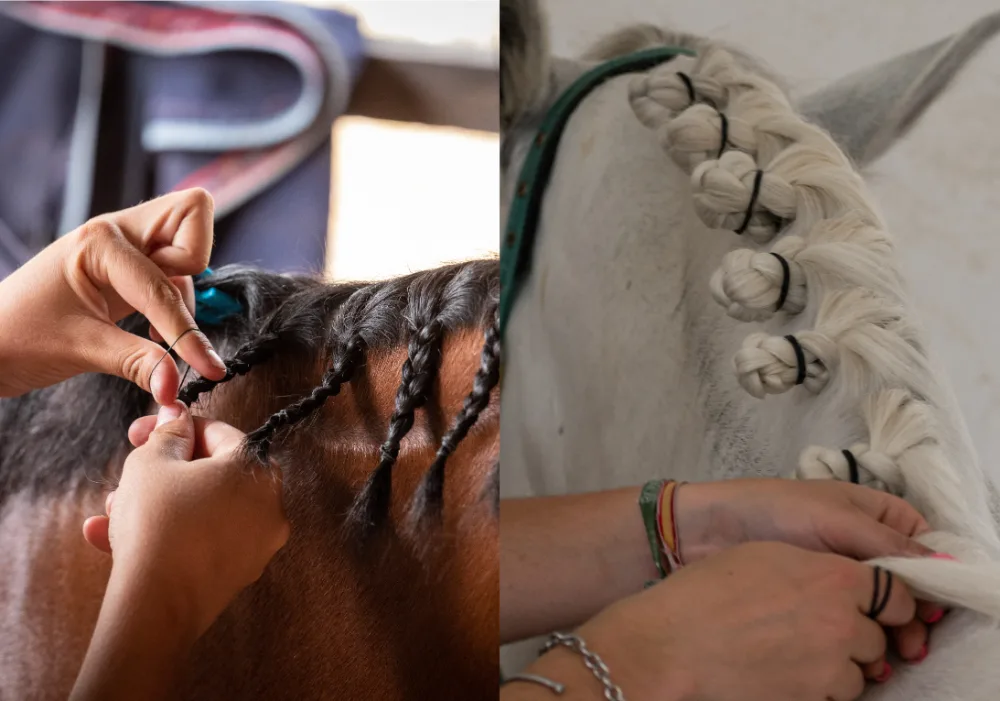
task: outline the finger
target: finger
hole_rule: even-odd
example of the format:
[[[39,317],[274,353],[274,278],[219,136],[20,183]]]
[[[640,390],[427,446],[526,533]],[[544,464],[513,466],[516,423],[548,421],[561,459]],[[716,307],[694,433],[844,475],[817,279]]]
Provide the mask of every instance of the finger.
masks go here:
[[[134,246],[148,256],[152,261],[169,275],[193,275],[203,272],[208,264],[213,238],[214,201],[208,192],[199,187],[167,194],[110,216]]]
[[[179,276],[177,277],[171,277],[170,280],[182,295],[186,307],[193,319],[196,311],[195,302],[195,292],[192,278],[189,276]],[[149,333],[150,339],[158,343],[164,343],[163,337],[155,327],[150,326]]]
[[[869,516],[900,534],[909,538],[913,538],[931,530],[929,525],[923,517],[911,504],[896,496],[877,490],[853,484],[843,484],[848,490],[849,498],[854,505]]]
[[[162,406],[157,416],[157,423],[143,448],[167,459],[183,461],[190,461],[193,457],[195,446],[195,431],[191,417],[186,407],[178,402]]]
[[[176,276],[169,279],[181,293],[184,303],[192,318],[195,318],[196,308],[194,283],[191,276]]]
[[[852,660],[865,668],[870,668],[874,670],[873,675],[864,674],[874,678],[882,668],[877,666],[880,661],[884,661],[887,647],[887,640],[885,630],[876,622],[862,615],[857,622],[857,630],[851,642],[850,656]]]
[[[860,666],[861,671],[865,679],[875,680],[884,676],[887,663],[884,656],[874,662],[862,664]]]
[[[918,601],[917,606],[917,617],[926,624],[931,625],[938,623],[944,617],[946,610],[940,604],[924,601]]]
[[[150,323],[184,360],[203,376],[212,379],[221,379],[225,374],[225,365],[204,335],[198,328],[186,305],[181,292],[152,261],[136,249],[125,246],[118,250],[120,254],[107,257],[104,264],[107,282],[128,304],[146,317]]]
[[[139,417],[130,426],[128,430],[128,437],[131,444],[136,448],[140,447],[146,443],[156,424],[156,415]]]
[[[860,560],[865,560],[888,556],[929,556],[933,551],[899,531],[883,523],[866,513],[860,514],[845,510],[841,517],[830,523],[830,528],[825,537],[828,545],[834,552]]]
[[[164,405],[176,401],[180,377],[175,361],[159,346],[151,341],[129,333],[114,325],[88,318],[81,326],[78,347],[85,369],[119,376],[132,382],[152,394],[157,404]]]
[[[893,630],[893,634],[897,652],[901,658],[911,663],[919,663],[925,658],[928,652],[928,633],[925,624],[917,618]]]
[[[87,542],[95,548],[109,554],[112,552],[109,538],[109,527],[110,521],[108,517],[104,516],[92,516],[85,520],[82,528],[84,537]]]
[[[856,664],[851,663],[847,663],[838,677],[835,681],[833,687],[830,691],[829,698],[833,701],[855,701],[864,692],[865,682],[861,670]]]
[[[872,567],[858,563],[864,570],[860,580],[861,584],[854,589],[858,608],[866,617],[871,610],[874,602],[884,605],[875,620],[883,626],[894,627],[902,626],[915,618],[916,603],[912,595],[903,582],[884,569]]]
[[[195,458],[210,457],[231,453],[239,449],[246,437],[242,431],[230,425],[220,421],[206,419],[195,424]]]
[[[115,493],[115,490],[111,490],[108,494],[105,501],[105,511],[106,515],[110,517],[112,511]]]
[[[232,451],[240,446],[245,437],[244,433],[225,423],[202,417],[193,416],[195,441],[194,459],[198,459]],[[132,445],[137,448],[145,444],[156,426],[157,415],[139,417],[130,426],[128,430],[128,436]]]

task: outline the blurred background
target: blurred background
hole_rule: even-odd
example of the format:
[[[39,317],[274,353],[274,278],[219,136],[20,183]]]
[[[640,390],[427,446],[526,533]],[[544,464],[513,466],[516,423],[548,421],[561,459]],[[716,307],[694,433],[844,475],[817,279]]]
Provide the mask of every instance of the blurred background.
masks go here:
[[[216,246],[211,265],[241,262],[281,271],[325,272],[336,279],[377,279],[498,252],[498,6],[495,0],[307,0],[303,2],[24,2],[0,4],[0,155],[6,171],[0,181],[0,277],[5,276],[47,244],[97,214],[124,208],[168,191],[194,186],[206,187],[216,199]]]
[[[996,478],[1000,476],[1000,369],[991,361],[1000,341],[995,302],[1000,298],[1000,186],[1000,144],[995,117],[1000,111],[1000,39],[995,39],[968,63],[947,91],[932,104],[907,137],[866,170],[865,177],[895,237],[914,303],[926,326],[932,348],[953,385],[983,464]],[[586,13],[580,12],[577,0],[543,0],[550,13],[553,51],[561,55],[578,55],[604,34],[631,23],[649,22],[729,41],[762,59],[788,82],[794,95],[804,95],[850,73],[946,38],[998,9],[996,0],[964,0],[954,3],[920,0],[873,2],[866,0],[830,0],[820,3],[791,0],[618,0],[614,3],[588,3]]]

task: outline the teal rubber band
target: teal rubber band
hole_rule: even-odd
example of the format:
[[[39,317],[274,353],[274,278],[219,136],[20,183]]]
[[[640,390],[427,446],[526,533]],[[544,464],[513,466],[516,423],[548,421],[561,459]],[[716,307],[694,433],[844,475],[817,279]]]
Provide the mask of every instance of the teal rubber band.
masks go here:
[[[662,579],[667,577],[667,572],[663,563],[656,521],[657,515],[657,502],[666,479],[648,481],[643,487],[640,493],[639,502],[640,511],[647,535],[654,563]]]

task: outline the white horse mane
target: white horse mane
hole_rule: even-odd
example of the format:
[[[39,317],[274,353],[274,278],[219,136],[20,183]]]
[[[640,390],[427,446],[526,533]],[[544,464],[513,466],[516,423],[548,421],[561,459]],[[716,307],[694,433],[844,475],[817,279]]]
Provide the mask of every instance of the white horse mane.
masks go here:
[[[502,490],[509,496],[619,487],[656,474],[691,480],[780,474],[797,462],[794,478],[850,479],[904,497],[925,516],[934,531],[920,540],[959,559],[885,558],[874,561],[905,580],[918,596],[960,609],[934,629],[932,659],[869,691],[868,699],[994,699],[1000,680],[986,653],[1000,644],[1000,553],[994,487],[981,469],[948,382],[936,372],[899,269],[893,238],[854,164],[872,159],[908,128],[961,66],[1000,26],[989,17],[957,36],[890,63],[891,100],[872,99],[884,75],[860,74],[794,105],[776,78],[753,57],[706,38],[644,25],[613,33],[577,62],[548,57],[545,19],[534,0],[501,0],[502,155],[504,212],[516,190],[516,170],[553,95],[597,62],[660,44],[694,49],[697,58],[677,58],[642,74],[614,79],[584,100],[569,123],[545,198],[533,265],[510,319],[505,383]],[[869,100],[858,132],[852,132],[851,99]],[[523,649],[504,651],[512,664],[524,662]],[[719,351],[732,354],[729,377]],[[518,31],[504,34],[505,17]]]
[[[831,137],[799,116],[777,84],[743,67],[725,48],[705,47],[688,76],[667,63],[633,79],[629,90],[636,117],[656,132],[665,151],[691,175],[695,212],[713,229],[736,229],[743,225],[747,239],[765,245],[782,231],[792,232],[768,251],[748,248],[729,252],[711,282],[714,297],[734,319],[753,321],[773,317],[783,283],[788,286],[782,315],[816,314],[813,327],[794,334],[807,366],[800,370],[794,341],[760,332],[748,334],[733,363],[741,386],[756,398],[791,390],[799,376],[809,392],[837,391],[855,403],[869,436],[848,448],[857,460],[863,483],[898,493],[916,506],[936,531],[924,539],[963,560],[881,558],[876,563],[898,574],[923,598],[1000,617],[1000,540],[984,499],[973,496],[985,489],[985,479],[974,458],[955,408],[935,379],[892,254],[892,240],[862,180]],[[847,479],[849,470],[843,447],[808,446],[801,455],[797,477]],[[781,258],[787,262],[790,280],[786,283]],[[723,121],[728,122],[723,145]]]

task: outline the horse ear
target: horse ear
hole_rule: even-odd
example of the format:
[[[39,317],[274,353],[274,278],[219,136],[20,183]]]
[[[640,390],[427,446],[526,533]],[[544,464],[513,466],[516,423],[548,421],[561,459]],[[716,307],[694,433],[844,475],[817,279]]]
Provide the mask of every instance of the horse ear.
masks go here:
[[[544,95],[550,79],[550,54],[547,19],[537,0],[500,0],[500,96],[501,128],[504,132],[522,115],[530,110]]]
[[[797,107],[806,118],[829,131],[836,141],[859,166],[872,162],[886,151],[912,127],[929,105],[935,101],[959,71],[1000,29],[1000,11],[984,17],[956,35],[850,75],[799,101]]]

